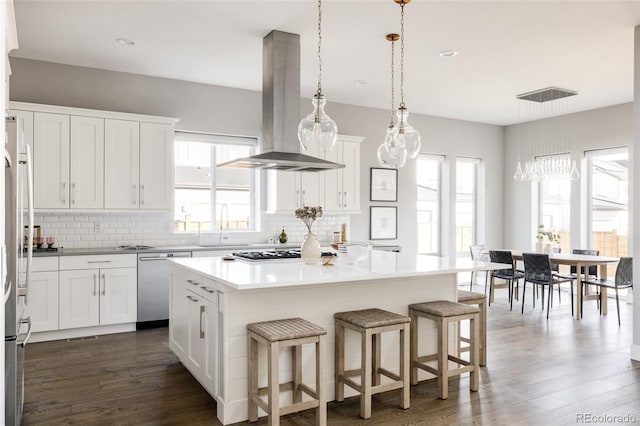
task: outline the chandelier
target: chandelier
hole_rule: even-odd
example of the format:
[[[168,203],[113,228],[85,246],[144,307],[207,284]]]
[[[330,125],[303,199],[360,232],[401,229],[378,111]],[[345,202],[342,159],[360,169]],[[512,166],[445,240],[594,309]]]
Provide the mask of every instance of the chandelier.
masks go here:
[[[416,158],[420,150],[421,144],[421,138],[420,133],[411,126],[408,122],[409,113],[404,100],[404,6],[410,2],[410,0],[393,0],[401,6],[400,35],[392,34],[387,35],[387,40],[391,41],[392,51],[391,71],[392,111],[394,110],[394,42],[400,39],[400,103],[395,117],[392,115],[383,144],[380,145],[377,152],[378,159],[381,166],[392,168],[401,168],[405,163],[407,158],[412,159]]]
[[[566,129],[554,129],[550,127],[536,133],[536,140],[532,142],[533,148],[528,145],[525,151],[534,151],[531,155],[522,160],[517,161],[514,180],[528,182],[532,181],[537,182],[551,180],[577,180],[580,176],[575,160],[571,160],[569,149],[572,144],[571,139]],[[533,102],[527,112],[527,121],[531,121],[569,113],[569,98],[577,94],[577,92],[555,87],[548,88],[522,94],[515,96],[520,100]],[[521,138],[520,142],[521,152],[525,141]],[[539,154],[535,151],[543,151]]]
[[[321,88],[322,70],[321,45],[322,41],[321,28],[322,19],[321,0],[318,0],[318,22],[317,26],[318,40],[317,50],[318,64],[318,79],[317,90],[312,100],[313,108],[313,112],[300,121],[298,129],[298,138],[301,145],[304,150],[318,148],[324,151],[329,151],[335,146],[338,133],[337,124],[326,113],[324,109],[326,102]]]

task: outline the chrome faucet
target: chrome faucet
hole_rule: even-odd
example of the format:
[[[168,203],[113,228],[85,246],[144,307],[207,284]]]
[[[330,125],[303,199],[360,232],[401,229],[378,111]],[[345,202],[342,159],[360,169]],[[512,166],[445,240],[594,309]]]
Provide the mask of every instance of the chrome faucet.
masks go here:
[[[219,236],[220,234],[219,240],[219,244],[222,244],[222,241],[228,238],[227,236],[223,236],[223,224],[225,223],[223,220],[223,216],[226,222],[226,229],[228,230],[229,225],[228,216],[228,207],[226,203],[222,203],[220,207],[220,221]]]

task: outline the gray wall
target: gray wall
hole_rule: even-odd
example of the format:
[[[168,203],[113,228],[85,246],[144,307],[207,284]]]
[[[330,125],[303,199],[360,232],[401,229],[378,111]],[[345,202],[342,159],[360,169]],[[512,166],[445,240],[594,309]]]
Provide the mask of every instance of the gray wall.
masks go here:
[[[504,240],[505,246],[523,249],[533,248],[535,244],[535,228],[538,221],[535,202],[536,192],[533,184],[526,182],[516,182],[513,178],[517,161],[522,160],[528,155],[545,153],[545,147],[532,151],[532,146],[536,138],[544,138],[550,132],[568,135],[569,144],[564,146],[569,151],[581,169],[581,176],[585,175],[586,170],[585,151],[618,147],[629,147],[633,141],[632,120],[633,103],[630,103],[510,126],[505,129],[504,181],[505,195],[505,229]],[[585,232],[586,226],[586,178],[572,182],[571,203],[571,247],[584,247],[587,243]],[[552,153],[548,147],[546,153]]]
[[[634,166],[633,173],[633,183],[640,183],[640,167],[634,165],[640,164],[640,26],[636,26],[634,34],[634,93],[632,157]],[[635,270],[633,295],[635,300],[633,316],[633,340],[631,350],[631,358],[640,361],[640,256],[634,256],[633,269]],[[633,219],[633,230],[637,229],[640,223],[640,185],[636,184],[632,184],[631,189],[631,200]],[[640,232],[633,232],[633,237],[631,241],[633,253],[640,253]]]
[[[261,134],[261,94],[257,92],[174,80],[36,61],[12,58],[11,62],[14,72],[11,82],[10,100],[145,114],[180,117],[177,129],[239,135],[257,136]],[[503,246],[503,127],[413,114],[409,121],[422,133],[423,143],[422,152],[444,155],[451,159],[457,156],[483,158],[487,191],[479,215],[484,224],[479,231],[478,240],[490,246]],[[388,121],[388,111],[334,103],[328,103],[326,110],[337,123],[341,134],[363,136],[367,138],[362,144],[361,165],[361,198],[362,214],[351,218],[351,240],[365,240],[369,238],[369,168],[378,166],[376,150],[382,140]],[[416,208],[415,161],[410,161],[399,173],[399,242],[406,251],[415,251]],[[312,104],[304,98],[301,103],[301,117],[309,113]],[[444,254],[452,254],[452,244],[447,244]],[[455,189],[455,179],[448,184]],[[451,175],[456,176],[452,165]]]

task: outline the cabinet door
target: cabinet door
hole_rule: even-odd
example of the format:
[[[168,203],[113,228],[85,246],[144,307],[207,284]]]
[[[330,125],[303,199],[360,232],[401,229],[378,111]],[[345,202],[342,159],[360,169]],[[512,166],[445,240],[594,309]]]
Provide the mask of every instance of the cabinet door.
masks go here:
[[[101,269],[99,281],[100,283],[100,325],[118,324],[135,322],[137,318],[137,268],[115,268],[113,269]]]
[[[283,171],[267,170],[266,180],[267,200],[267,211],[272,212],[280,211],[291,212],[300,207],[301,198],[300,187],[300,172]]]
[[[69,208],[69,167],[70,153],[69,130],[69,116],[65,115],[35,112],[34,117],[33,166],[34,196],[34,208]]]
[[[188,327],[188,358],[193,367],[200,371],[204,370],[205,348],[205,327],[204,323],[205,309],[205,304],[203,298],[188,290],[185,295],[189,302]]]
[[[140,123],[140,208],[147,209],[164,209],[171,210],[173,206],[172,196],[173,192],[174,148],[174,130],[172,125],[148,123]]]
[[[71,158],[70,165],[70,194],[71,208],[103,208],[104,204],[103,194],[104,182],[104,119],[88,117],[71,116],[70,144],[71,148],[70,152]]]
[[[171,349],[179,356],[181,360],[184,360],[187,352],[188,340],[188,324],[189,306],[191,302],[186,298],[187,292],[185,288],[187,278],[178,272],[172,271],[170,283],[170,302],[169,337]]]
[[[300,202],[300,206],[316,206],[321,205],[322,200],[321,193],[322,172],[300,172],[300,191],[301,195]]]
[[[99,325],[99,270],[78,270],[74,271],[59,271],[59,325],[60,329],[95,326]]]
[[[105,183],[104,188],[105,208],[137,209],[139,204],[139,122],[105,119]]]
[[[10,110],[8,114],[16,117],[17,127],[19,142],[19,146],[28,145],[31,147],[32,156],[33,156],[34,124],[34,114],[32,111],[14,110]],[[22,185],[23,193],[22,197],[25,201],[27,198],[27,190],[26,185]],[[24,147],[19,151],[24,152]]]
[[[46,272],[32,272],[28,293],[28,303],[27,307],[32,323],[32,331],[35,332],[58,330],[58,315],[58,293],[59,289],[58,282],[58,271],[48,271]],[[26,278],[26,274],[21,274],[21,282],[23,283]]]
[[[348,211],[360,211],[360,145],[358,142],[342,141],[342,163],[346,165],[342,172],[342,209]]]
[[[334,169],[323,172],[324,176],[324,200],[322,205],[326,211],[341,211],[343,202],[342,189],[342,177],[343,169]],[[340,163],[342,160],[342,142],[339,140],[333,150],[325,153],[325,159],[329,161]]]

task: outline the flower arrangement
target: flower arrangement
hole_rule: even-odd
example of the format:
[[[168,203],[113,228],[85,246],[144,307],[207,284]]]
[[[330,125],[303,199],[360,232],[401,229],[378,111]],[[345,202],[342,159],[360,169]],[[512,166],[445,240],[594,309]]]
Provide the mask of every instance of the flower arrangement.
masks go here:
[[[543,224],[539,224],[537,232],[536,237],[537,240],[542,243],[542,241],[545,237],[551,243],[556,243],[556,244],[560,242],[560,235],[556,233],[555,233],[551,230],[545,230]]]
[[[303,221],[307,227],[309,233],[311,233],[311,227],[314,221],[318,218],[322,216],[323,211],[321,206],[313,207],[305,206],[295,210],[295,216]]]

